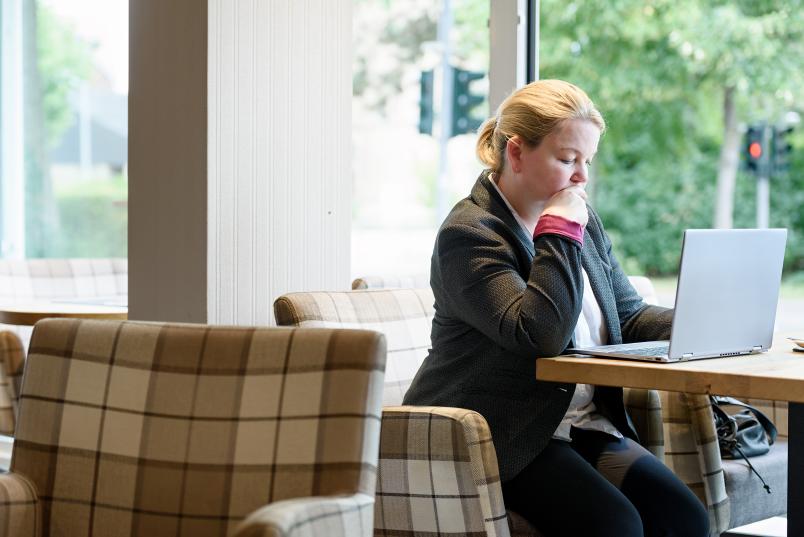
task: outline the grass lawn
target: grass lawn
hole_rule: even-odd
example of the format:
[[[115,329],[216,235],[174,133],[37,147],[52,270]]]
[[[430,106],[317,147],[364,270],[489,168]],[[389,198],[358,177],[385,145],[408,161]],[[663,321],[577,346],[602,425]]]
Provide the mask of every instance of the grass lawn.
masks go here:
[[[804,299],[804,273],[799,272],[783,277],[780,295],[787,299]],[[674,294],[677,284],[677,277],[652,277],[651,279],[656,289],[657,293],[662,294]]]

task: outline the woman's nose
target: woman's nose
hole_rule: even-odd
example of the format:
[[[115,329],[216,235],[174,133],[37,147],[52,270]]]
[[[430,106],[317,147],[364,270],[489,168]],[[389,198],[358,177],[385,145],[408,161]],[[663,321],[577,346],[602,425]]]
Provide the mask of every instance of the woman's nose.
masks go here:
[[[572,181],[576,183],[584,183],[588,182],[588,170],[586,164],[580,164],[576,169],[574,175],[573,173]]]

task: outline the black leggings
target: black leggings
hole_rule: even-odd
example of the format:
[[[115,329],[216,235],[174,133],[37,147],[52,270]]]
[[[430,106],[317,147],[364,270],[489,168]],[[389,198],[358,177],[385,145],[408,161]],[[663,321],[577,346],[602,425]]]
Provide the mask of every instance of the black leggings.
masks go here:
[[[710,531],[708,514],[702,502],[663,464],[640,445],[629,439],[619,439],[601,432],[571,428],[572,443],[553,439],[536,459],[514,478],[502,485],[505,507],[522,515],[548,537],[706,537]]]

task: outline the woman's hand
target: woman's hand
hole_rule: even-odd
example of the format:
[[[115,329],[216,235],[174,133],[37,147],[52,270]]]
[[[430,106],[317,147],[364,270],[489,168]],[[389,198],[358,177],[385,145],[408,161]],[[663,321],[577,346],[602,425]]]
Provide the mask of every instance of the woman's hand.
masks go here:
[[[556,193],[548,200],[541,215],[551,214],[579,224],[586,227],[588,220],[588,213],[586,203],[587,195],[582,186],[578,185],[574,185],[566,188]]]

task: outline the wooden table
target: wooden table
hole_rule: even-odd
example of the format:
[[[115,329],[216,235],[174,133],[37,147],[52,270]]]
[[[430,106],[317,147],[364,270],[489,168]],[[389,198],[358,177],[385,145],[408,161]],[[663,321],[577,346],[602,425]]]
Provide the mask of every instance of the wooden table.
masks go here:
[[[789,401],[788,422],[788,536],[804,536],[804,353],[793,352],[793,342],[779,335],[774,340],[771,350],[763,354],[701,360],[669,364],[573,356],[542,358],[537,361],[536,376],[539,380],[641,388],[704,394],[730,395],[737,397]]]
[[[45,318],[54,318],[110,319],[123,320],[127,319],[127,307],[92,303],[76,302],[40,302],[25,304],[0,304],[0,323],[4,324],[32,326],[38,321]]]

